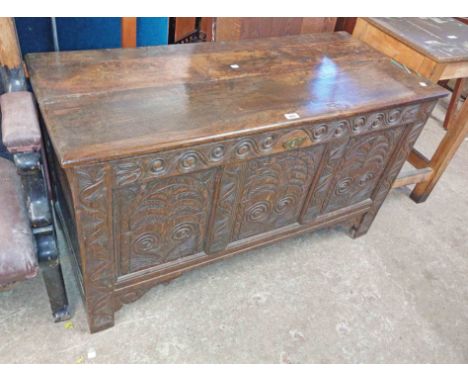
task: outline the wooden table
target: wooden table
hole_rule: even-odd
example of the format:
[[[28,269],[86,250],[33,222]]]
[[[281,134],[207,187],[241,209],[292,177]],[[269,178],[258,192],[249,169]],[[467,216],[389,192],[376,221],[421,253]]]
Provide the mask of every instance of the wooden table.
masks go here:
[[[450,102],[446,119],[444,124],[448,131],[430,160],[414,148],[407,160],[417,169],[409,173],[401,174],[395,183],[396,187],[412,184],[417,184],[411,194],[411,198],[417,202],[424,202],[430,194],[468,133],[468,104],[466,101],[458,112],[457,105],[463,86],[464,79],[468,76],[468,26],[452,18],[361,18],[357,21],[353,35],[417,73],[435,83],[442,80],[457,79],[456,85]]]
[[[58,210],[74,257],[92,332],[113,326],[115,312],[124,304],[134,301],[154,285],[172,279],[193,268],[288,237],[328,226],[343,225],[354,238],[366,233],[438,98],[448,93],[437,85],[420,86],[420,80],[392,66],[389,59],[345,33],[328,33],[225,43],[212,43],[131,49],[32,54],[27,57],[32,83],[46,127],[49,154],[55,164],[52,173],[57,190]]]

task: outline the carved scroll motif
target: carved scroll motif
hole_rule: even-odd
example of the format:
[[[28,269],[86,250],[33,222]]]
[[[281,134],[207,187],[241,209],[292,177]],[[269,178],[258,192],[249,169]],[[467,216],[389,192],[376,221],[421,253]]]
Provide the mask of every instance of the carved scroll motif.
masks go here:
[[[325,213],[337,210],[341,208],[355,204],[370,197],[372,192],[380,178],[383,171],[403,131],[404,127],[399,127],[380,133],[369,134],[363,137],[353,138],[349,143],[347,147],[331,186],[327,200],[322,212]]]
[[[429,103],[350,117],[343,120],[311,124],[241,138],[237,138],[170,151],[145,155],[136,158],[116,160],[109,163],[76,168],[72,175],[76,218],[90,326],[93,331],[112,326],[114,310],[141,297],[154,284],[132,285],[114,291],[116,277],[154,267],[176,264],[203,254],[204,242],[208,253],[223,251],[232,242],[296,223],[313,178],[315,186],[305,220],[369,197],[375,202],[359,223],[352,222],[357,235],[367,230],[416,140],[434,104]],[[309,146],[297,150],[285,151],[281,142],[285,135],[297,130],[306,135]],[[212,201],[215,179],[220,182],[216,200]],[[314,179],[319,163],[321,173],[319,179]],[[114,244],[112,227],[118,230]],[[210,217],[213,223],[211,231],[207,228]],[[394,150],[400,140],[403,147]],[[121,272],[116,272],[115,260]]]
[[[323,145],[303,150],[299,150],[264,158],[254,160],[247,163],[245,169],[245,179],[240,197],[240,202],[235,227],[234,238],[241,239],[291,224],[296,223],[309,187],[315,174],[316,168],[323,151]]]
[[[382,180],[378,186],[374,191],[372,197],[374,202],[371,210],[364,215],[359,225],[357,225],[353,233],[355,237],[362,235],[368,230],[377,213],[384,201],[407,158],[422,130],[436,103],[432,101],[421,105],[417,113],[411,116],[411,120],[417,121],[404,127],[407,129],[403,134],[402,138],[403,142],[397,153],[392,163],[387,168]]]
[[[210,208],[214,169],[205,172],[152,181],[142,185],[132,186],[119,190],[120,209],[119,214],[122,228],[120,256],[121,270],[123,274],[134,272],[141,269],[169,262],[183,257],[201,252]]]
[[[407,123],[415,122],[419,117],[420,112],[424,105],[412,105],[405,107],[387,110],[380,112],[360,115],[341,120],[322,123],[305,123],[302,127],[289,128],[242,138],[230,139],[219,142],[197,145],[190,149],[183,149],[173,150],[161,153],[145,155],[135,158],[112,161],[115,185],[119,187],[139,182],[197,171],[261,157],[286,151],[281,139],[296,131],[309,137],[309,144],[314,145],[329,142],[338,138],[351,137],[365,133],[390,128]]]
[[[405,139],[405,141],[401,148],[395,161],[386,174],[378,189],[374,193],[373,199],[374,203],[370,211],[365,214],[355,235],[357,236],[366,232],[372,222],[385,199],[399,173],[417,138],[422,130],[424,123],[417,123],[412,126],[410,131]]]

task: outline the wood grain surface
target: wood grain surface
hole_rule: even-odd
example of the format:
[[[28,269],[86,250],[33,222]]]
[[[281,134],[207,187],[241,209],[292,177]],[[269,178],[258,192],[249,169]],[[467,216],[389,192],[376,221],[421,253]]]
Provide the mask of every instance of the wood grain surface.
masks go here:
[[[418,80],[397,68],[386,58],[344,32],[315,35],[305,35],[225,43],[211,43],[147,48],[32,54],[27,56],[33,87],[59,159],[63,165],[111,159],[210,140],[239,136],[248,130],[258,132],[291,124],[350,115],[396,104],[442,96],[446,92],[434,85],[421,86]],[[293,121],[284,118],[289,113],[297,113],[300,119]]]
[[[406,73],[384,56],[345,33],[329,33],[243,41],[148,48],[38,54],[27,56],[33,84],[45,124],[44,134],[58,203],[57,207],[84,297],[90,330],[94,332],[112,327],[116,310],[140,297],[152,286],[172,279],[191,269],[289,237],[329,226],[343,226],[351,237],[359,237],[367,232],[439,97],[448,94],[444,89]]]
[[[438,62],[456,62],[468,60],[468,26],[454,18],[448,17],[437,17],[415,18],[407,17],[403,18],[393,17],[382,17],[380,18],[368,18],[367,20],[374,25],[423,54],[427,55]]]

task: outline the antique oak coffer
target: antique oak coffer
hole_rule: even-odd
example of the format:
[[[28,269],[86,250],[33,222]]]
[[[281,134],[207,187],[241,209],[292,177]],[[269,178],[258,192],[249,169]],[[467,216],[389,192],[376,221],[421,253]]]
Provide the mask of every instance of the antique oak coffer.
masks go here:
[[[327,226],[342,225],[353,238],[366,233],[438,98],[447,94],[444,89],[404,72],[379,53],[345,33],[328,33],[226,43],[211,43],[143,48],[31,54],[26,59],[43,120],[57,208],[76,267],[92,333],[114,325],[114,313],[124,304],[134,301],[156,284],[177,277],[187,270],[291,236]]]

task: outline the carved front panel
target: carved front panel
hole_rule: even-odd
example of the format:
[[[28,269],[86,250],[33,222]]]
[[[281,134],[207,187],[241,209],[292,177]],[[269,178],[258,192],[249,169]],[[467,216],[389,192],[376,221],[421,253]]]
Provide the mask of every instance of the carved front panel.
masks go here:
[[[360,202],[370,197],[377,184],[394,149],[398,142],[405,127],[404,126],[352,138],[348,140],[342,140],[329,144],[325,153],[324,164],[317,184],[314,190],[305,215],[304,221],[308,222],[322,214],[338,210]]]
[[[138,184],[117,190],[115,195],[117,206],[115,221],[120,226],[120,274],[125,274],[133,272],[152,266],[163,264],[183,257],[200,253],[202,249],[210,210],[215,169],[208,171],[151,181],[144,184]]]
[[[351,139],[347,146],[346,151],[340,163],[339,168],[332,182],[329,192],[329,196],[322,212],[329,212],[355,204],[370,197],[385,168],[389,158],[403,131],[403,127],[382,131]]]
[[[246,145],[244,139],[235,145],[236,161],[227,156],[211,169],[200,166],[205,163],[191,155],[195,149],[182,149],[187,152],[182,161],[167,161],[168,171],[159,177],[142,176],[132,177],[116,172],[115,163],[99,164],[75,168],[70,174],[80,251],[82,255],[86,302],[92,330],[96,331],[112,325],[114,310],[138,298],[150,287],[161,280],[156,275],[171,278],[180,274],[190,266],[214,259],[223,253],[230,253],[251,247],[278,235],[277,228],[283,227],[280,235],[291,234],[308,227],[294,225],[295,223],[312,224],[319,217],[330,219],[341,219],[350,226],[352,236],[359,236],[367,231],[422,128],[434,104],[428,103],[421,106],[408,107],[401,113],[373,113],[366,119],[353,118],[353,124],[331,121],[309,131],[310,136],[299,129],[277,138],[276,145],[285,151],[271,152],[267,144]],[[348,208],[369,197],[373,203],[365,213],[344,211],[341,216],[332,212]],[[155,272],[134,273],[155,266]],[[153,161],[151,168],[156,172],[158,162]],[[297,148],[289,142],[300,144],[304,141],[304,146]],[[153,154],[158,157],[165,156],[165,152]],[[133,158],[135,164],[142,163],[138,158]]]
[[[224,169],[219,188],[220,189],[216,204],[215,216],[208,245],[207,252],[214,252],[222,250],[231,242],[282,227],[297,222],[305,198],[314,176],[323,151],[323,145],[311,148],[291,151],[263,158],[252,160],[242,164],[228,166]]]
[[[312,150],[300,150],[280,155],[250,161],[246,164],[244,185],[240,202],[240,209],[237,219],[237,238],[241,239],[297,222],[299,214],[319,160],[323,147],[318,147]]]

